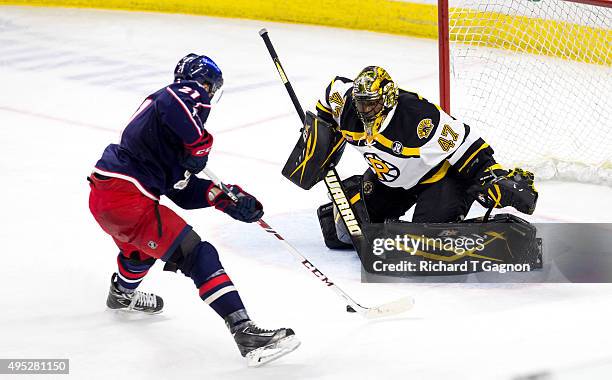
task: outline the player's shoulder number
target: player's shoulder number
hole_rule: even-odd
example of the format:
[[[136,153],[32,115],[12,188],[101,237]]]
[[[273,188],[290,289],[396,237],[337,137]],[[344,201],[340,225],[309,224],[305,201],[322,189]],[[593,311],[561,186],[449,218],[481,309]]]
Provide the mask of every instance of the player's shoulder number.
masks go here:
[[[184,86],[177,90],[180,92],[190,96],[190,97],[194,99],[198,99],[200,97],[200,93],[196,90],[188,86]]]
[[[447,152],[454,147],[457,140],[458,140],[459,134],[452,129],[450,125],[446,124],[445,123],[441,131],[441,136],[437,139],[438,143],[444,152]]]

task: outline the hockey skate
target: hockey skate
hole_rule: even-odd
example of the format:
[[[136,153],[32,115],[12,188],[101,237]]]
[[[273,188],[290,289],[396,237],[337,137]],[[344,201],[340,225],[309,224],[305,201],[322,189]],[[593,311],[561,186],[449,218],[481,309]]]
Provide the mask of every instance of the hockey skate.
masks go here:
[[[122,292],[117,286],[116,281],[117,274],[114,273],[111,279],[111,284],[106,304],[108,308],[115,310],[119,310],[140,312],[148,314],[157,314],[162,312],[163,306],[163,299],[155,294],[142,292],[137,290],[131,293]]]
[[[243,357],[247,359],[248,366],[253,367],[257,367],[283,356],[295,350],[300,344],[292,329],[284,328],[273,330],[266,330],[258,327],[253,322],[249,321],[235,332],[233,336]]]

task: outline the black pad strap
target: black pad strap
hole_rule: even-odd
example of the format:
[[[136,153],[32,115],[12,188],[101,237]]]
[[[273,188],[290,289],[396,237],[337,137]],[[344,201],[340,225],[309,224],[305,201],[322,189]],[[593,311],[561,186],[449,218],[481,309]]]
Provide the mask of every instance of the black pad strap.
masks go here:
[[[181,265],[183,262],[186,256],[190,255],[198,244],[202,241],[200,237],[195,231],[191,230],[184,238],[172,254],[164,266],[163,270],[166,271],[177,272],[178,269],[181,269]]]

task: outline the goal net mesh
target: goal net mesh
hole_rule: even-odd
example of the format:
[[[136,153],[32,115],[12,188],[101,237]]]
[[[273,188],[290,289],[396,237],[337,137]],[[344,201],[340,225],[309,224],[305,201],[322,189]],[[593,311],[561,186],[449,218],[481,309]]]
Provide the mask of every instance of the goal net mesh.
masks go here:
[[[494,149],[497,160],[507,167],[520,166],[534,171],[541,178],[559,178],[612,185],[612,76],[610,48],[612,43],[612,8],[581,4],[558,0],[451,0],[449,14],[451,78],[451,114],[475,127]]]

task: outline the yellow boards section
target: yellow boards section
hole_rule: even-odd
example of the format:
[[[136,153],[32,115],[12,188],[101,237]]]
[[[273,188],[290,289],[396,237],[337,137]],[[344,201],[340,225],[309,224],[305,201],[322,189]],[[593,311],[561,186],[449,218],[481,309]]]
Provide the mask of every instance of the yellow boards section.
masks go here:
[[[433,38],[437,38],[437,6],[432,4],[420,4],[407,2],[403,0],[263,0],[28,0],[0,0],[0,4],[13,5],[79,7],[191,14],[233,18],[240,18],[320,25]],[[600,29],[566,22],[492,12],[483,12],[461,8],[452,8],[450,12],[451,40],[476,45],[553,56],[578,61],[606,65],[611,65],[610,44],[612,33],[611,29]],[[574,41],[570,48],[566,41]]]
[[[577,24],[582,20],[571,22],[552,20],[546,20],[542,18],[511,15],[495,12],[485,12],[462,8],[452,8],[450,12],[450,35],[451,41],[473,45],[498,48],[516,52],[521,52],[552,56],[575,61],[603,65],[612,65],[612,55],[610,51],[612,36],[612,30]]]
[[[178,1],[162,0],[37,0],[30,1],[17,0],[0,0],[0,4],[96,8],[180,13],[234,18],[244,18],[296,23],[312,24],[373,31],[433,38],[437,37],[437,7],[429,4],[416,4],[402,1],[380,0],[359,1],[355,0],[308,0],[296,1],[264,0],[182,0]]]

